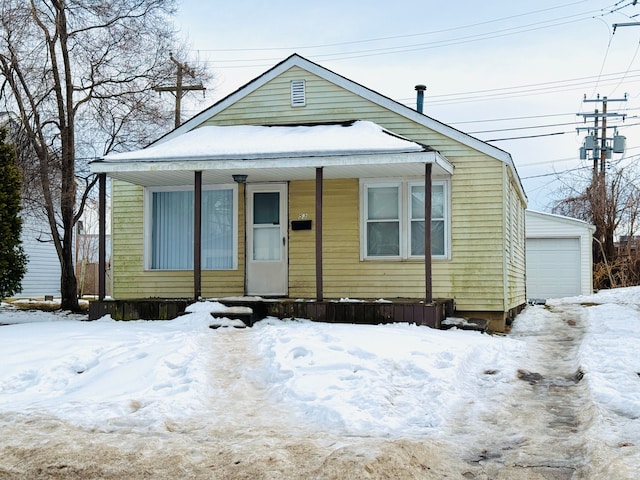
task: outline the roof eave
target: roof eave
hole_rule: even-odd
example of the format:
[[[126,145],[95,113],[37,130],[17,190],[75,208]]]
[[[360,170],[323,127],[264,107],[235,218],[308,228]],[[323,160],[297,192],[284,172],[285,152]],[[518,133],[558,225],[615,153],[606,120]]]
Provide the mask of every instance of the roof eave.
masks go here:
[[[430,163],[436,165],[444,172],[448,174],[453,174],[453,166],[445,157],[434,151],[424,151],[422,152],[396,152],[322,155],[312,156],[301,156],[287,155],[276,157],[257,156],[240,158],[236,157],[211,157],[169,158],[141,160],[105,161],[98,160],[91,163],[91,172],[96,173],[162,171],[194,171],[217,170],[250,169],[327,167],[336,166],[360,166],[388,164],[419,163]]]

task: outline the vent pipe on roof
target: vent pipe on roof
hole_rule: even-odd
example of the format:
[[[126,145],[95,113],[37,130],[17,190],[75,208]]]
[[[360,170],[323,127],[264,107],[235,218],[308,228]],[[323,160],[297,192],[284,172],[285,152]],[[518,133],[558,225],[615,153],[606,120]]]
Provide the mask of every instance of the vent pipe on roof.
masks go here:
[[[427,88],[425,85],[420,84],[415,86],[415,89],[417,93],[417,98],[416,109],[419,113],[423,113],[424,96],[424,92],[425,92]]]

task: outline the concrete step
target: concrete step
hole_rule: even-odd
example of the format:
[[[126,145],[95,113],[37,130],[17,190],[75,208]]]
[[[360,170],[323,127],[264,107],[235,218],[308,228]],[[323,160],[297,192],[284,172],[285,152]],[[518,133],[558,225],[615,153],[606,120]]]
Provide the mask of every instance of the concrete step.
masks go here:
[[[244,328],[248,326],[252,326],[254,322],[253,318],[254,313],[252,308],[244,306],[232,306],[227,308],[224,312],[211,312],[214,321],[209,327],[213,329],[223,327]]]
[[[468,318],[470,319],[452,317],[448,317],[441,322],[441,329],[445,329],[456,328],[463,330],[470,330],[475,331],[486,332],[488,328],[488,322],[486,319],[476,318]]]

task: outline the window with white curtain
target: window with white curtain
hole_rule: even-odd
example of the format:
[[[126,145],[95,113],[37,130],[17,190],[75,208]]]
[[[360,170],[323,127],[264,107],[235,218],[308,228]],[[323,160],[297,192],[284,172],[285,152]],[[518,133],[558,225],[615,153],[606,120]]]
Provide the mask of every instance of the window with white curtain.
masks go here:
[[[425,190],[423,181],[398,181],[394,182],[370,180],[362,180],[361,184],[362,192],[362,215],[363,223],[361,231],[364,259],[403,259],[424,257],[425,249],[424,202]],[[433,181],[432,186],[431,252],[433,258],[445,258],[449,255],[448,224],[448,181]]]
[[[148,268],[156,270],[193,270],[194,244],[194,190],[157,188],[148,190],[149,208],[147,220],[150,234],[147,241],[148,254],[147,262]],[[203,270],[223,270],[237,268],[237,190],[235,186],[223,186],[214,188],[202,188],[201,264]]]

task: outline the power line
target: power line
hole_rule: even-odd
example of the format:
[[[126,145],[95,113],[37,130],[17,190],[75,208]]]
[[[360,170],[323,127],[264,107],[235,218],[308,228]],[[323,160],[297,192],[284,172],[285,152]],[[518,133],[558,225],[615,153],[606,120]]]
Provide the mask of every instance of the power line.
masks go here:
[[[593,80],[597,81],[601,78],[601,74],[597,76],[578,77],[560,80],[504,87],[479,90],[474,90],[438,95],[431,95],[427,98],[430,100],[437,100],[442,97],[467,96],[473,94],[480,94],[485,95],[494,92],[500,92],[512,90],[518,90],[527,89],[526,92],[539,90],[534,87],[548,87],[563,86],[557,84],[562,84],[569,83],[568,87],[583,84],[574,82],[593,81]],[[624,72],[617,72],[605,74],[606,77],[622,76],[623,78],[630,73],[636,73],[635,77],[640,75],[640,69],[630,71],[628,69]],[[617,78],[610,78],[607,80],[617,80],[620,78],[616,77]],[[405,98],[404,100],[409,100],[409,98]]]
[[[536,115],[528,116],[512,117],[508,117],[493,119],[484,119],[476,120],[446,122],[449,124],[452,125],[458,125],[474,123],[483,123],[503,121],[519,120],[539,118],[545,118],[561,116],[575,116],[575,113],[571,112],[572,113],[560,113],[556,114]]]
[[[558,135],[565,135],[571,133],[575,133],[573,130],[568,132],[561,132],[545,133],[538,135],[526,135],[518,137],[498,138],[482,141],[487,143],[496,142],[502,142],[508,140],[519,140],[527,138],[550,137]],[[507,128],[500,130],[499,129],[493,130],[486,130],[483,132],[464,132],[470,134],[501,132],[506,132],[514,130],[526,130],[536,128],[551,127],[555,125],[536,125],[538,126],[527,127]],[[640,123],[633,123],[631,124],[618,124],[614,126],[619,129],[629,127],[637,127]],[[582,125],[580,122],[575,125]],[[565,125],[571,125],[573,124],[567,123]],[[556,125],[563,125],[563,124],[560,123]]]
[[[525,130],[543,128],[547,128],[560,126],[573,125],[580,125],[583,123],[577,122],[570,122],[566,123],[561,123],[541,125],[514,127],[499,129],[495,129],[479,131],[464,132],[470,134],[477,134],[510,131]]]
[[[602,13],[603,9],[597,9],[575,14],[546,20],[484,33],[459,37],[445,40],[372,49],[356,50],[348,52],[329,53],[313,55],[313,59],[333,60],[334,61],[380,55],[409,52],[443,47],[496,38],[574,23],[595,18],[609,14],[610,12]],[[269,65],[262,62],[274,62],[281,58],[252,58],[246,59],[216,60],[217,68],[228,68],[261,67]],[[294,50],[303,47],[284,47],[275,49],[255,48],[241,49],[245,51]],[[198,50],[201,51],[239,51],[231,49],[221,49],[219,50]],[[223,63],[239,63],[246,63],[242,65],[219,65]],[[324,45],[310,46],[307,48],[324,48]],[[446,31],[459,30],[465,27],[446,29]],[[478,24],[490,23],[504,19],[494,20]],[[386,37],[381,37],[373,40],[381,40]],[[358,40],[352,43],[360,43]],[[397,36],[401,38],[405,36]]]
[[[391,40],[438,34],[452,31],[456,31],[499,22],[512,19],[572,6],[582,3],[586,3],[586,0],[581,0],[574,2],[547,8],[499,18],[456,27],[417,33],[373,38],[369,39],[323,44],[280,47],[237,48],[221,49],[212,49],[198,50],[205,52],[232,52],[255,51],[301,50],[323,48],[384,41]]]
[[[536,175],[529,176],[525,177],[521,177],[521,180],[525,180],[553,176],[557,176],[568,173],[581,170],[591,169],[592,167],[588,165],[584,165],[570,169],[567,169],[562,171]],[[625,158],[629,160],[636,158],[640,158],[640,154]],[[521,165],[517,167],[522,167],[525,165]]]
[[[568,169],[561,172],[555,172],[544,174],[535,175],[526,177],[521,177],[521,180],[525,180],[537,178],[541,178],[545,177],[562,175],[563,174],[590,168],[589,166],[581,166],[572,169]]]
[[[503,141],[511,140],[524,139],[544,137],[563,135],[569,133],[573,132],[556,132],[552,133],[535,135],[523,136],[503,138],[483,140],[484,142],[489,143]]]
[[[507,99],[525,96],[538,95],[571,91],[576,91],[590,85],[591,82],[579,82],[574,84],[560,85],[553,87],[535,88],[511,92],[499,93],[499,90],[493,90],[497,93],[491,93],[480,95],[473,95],[452,99],[432,100],[434,97],[425,98],[425,103],[432,106],[447,105],[480,101],[486,101],[498,99]],[[601,86],[606,86],[613,85],[613,83],[600,83]],[[518,87],[507,87],[501,90],[514,89]],[[640,74],[631,76],[640,80]],[[611,78],[610,82],[618,80],[620,78]],[[453,94],[452,96],[461,94]],[[445,98],[445,95],[440,96]]]
[[[525,167],[535,166],[547,164],[552,164],[564,162],[569,161],[575,161],[577,157],[566,157],[562,159],[560,159],[546,160],[537,162],[522,164],[518,164],[517,166],[518,168]]]
[[[495,122],[517,120],[522,120],[540,118],[545,118],[563,116],[568,116],[575,117],[575,112],[569,112],[565,113],[556,113],[550,114],[536,115],[513,117],[507,117],[487,119],[472,120],[462,121],[450,121],[445,123],[451,125],[458,125],[474,123],[482,123]],[[625,111],[636,110],[640,110],[640,107],[636,107],[632,108],[625,108]],[[637,118],[635,117],[627,117],[630,118]]]
[[[470,131],[464,133],[473,134],[492,133],[497,132],[501,132],[523,130],[535,129],[542,128],[547,128],[560,126],[573,125],[583,125],[583,122],[568,122],[566,123],[546,124],[542,125],[538,125],[515,127],[505,128],[499,129],[495,129],[480,131]],[[619,123],[614,125],[619,128],[634,126],[640,125],[639,123],[633,124],[621,124]],[[563,132],[566,133],[572,133],[570,132]]]

